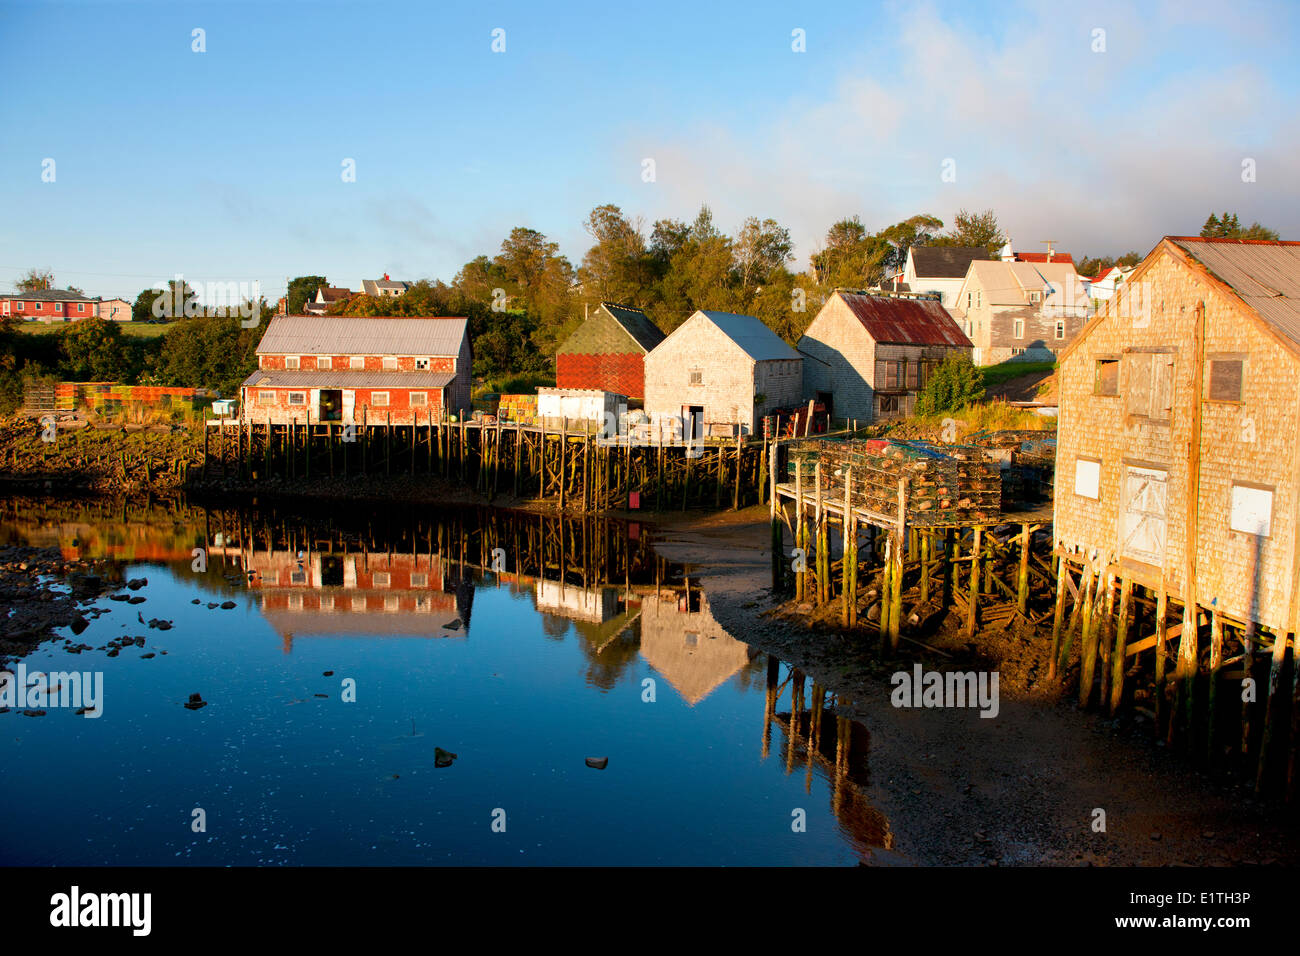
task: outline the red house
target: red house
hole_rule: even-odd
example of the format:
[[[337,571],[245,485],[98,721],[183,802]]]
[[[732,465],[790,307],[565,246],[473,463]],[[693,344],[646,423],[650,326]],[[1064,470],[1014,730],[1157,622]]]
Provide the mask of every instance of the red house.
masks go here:
[[[645,398],[644,358],[646,354],[665,339],[665,334],[640,310],[604,301],[558,349],[556,362],[557,386],[562,389],[591,389],[612,392],[634,398]]]
[[[469,412],[472,354],[466,318],[351,317],[298,315],[273,317],[257,349],[259,368],[241,386],[241,413],[245,421],[264,423],[423,424],[447,414],[458,416]]]
[[[72,321],[96,316],[98,299],[94,299],[73,291],[48,289],[0,294],[0,315],[14,315],[26,321]]]

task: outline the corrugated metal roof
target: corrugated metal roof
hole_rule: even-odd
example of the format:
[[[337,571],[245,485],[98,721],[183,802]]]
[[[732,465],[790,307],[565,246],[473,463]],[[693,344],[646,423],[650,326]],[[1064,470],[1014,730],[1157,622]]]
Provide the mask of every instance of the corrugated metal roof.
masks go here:
[[[257,354],[397,355],[456,356],[467,333],[467,319],[444,317],[437,318],[351,317],[303,315],[274,317],[257,348]]]
[[[748,356],[756,361],[777,360],[800,360],[800,355],[759,319],[754,317],[710,310],[698,310],[695,314],[704,316],[741,348]]]
[[[991,258],[986,248],[982,247],[924,246],[912,245],[909,250],[912,257],[914,274],[919,278],[961,278],[965,276],[970,263],[975,260],[987,260]]]
[[[647,352],[660,343],[666,336],[648,317],[642,310],[631,308],[608,302],[602,302],[601,305],[622,328]]]
[[[973,347],[971,342],[944,307],[935,299],[911,299],[836,291],[833,295],[840,298],[876,342],[891,344],[939,345],[963,347]]]
[[[1300,243],[1170,237],[1171,240],[1227,285],[1264,320],[1292,341],[1300,345]]]
[[[251,374],[242,384],[247,387],[352,388],[441,388],[446,386],[455,378],[454,373],[441,371],[289,370],[274,370],[262,369]]]

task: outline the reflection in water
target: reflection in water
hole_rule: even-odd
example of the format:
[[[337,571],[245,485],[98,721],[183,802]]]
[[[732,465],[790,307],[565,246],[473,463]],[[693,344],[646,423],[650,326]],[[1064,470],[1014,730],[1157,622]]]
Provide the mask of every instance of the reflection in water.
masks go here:
[[[68,831],[64,862],[116,863],[383,862],[515,863],[526,849],[543,862],[827,863],[890,859],[893,839],[888,823],[867,801],[869,734],[842,714],[839,698],[724,631],[688,570],[657,558],[645,529],[635,523],[483,510],[348,508],[313,512],[269,506],[212,510],[177,504],[9,501],[0,506],[0,542],[58,546],[70,558],[107,559],[112,581],[158,566],[143,594],[176,622],[165,658],[103,660],[113,692],[106,718],[91,730],[128,734],[107,746],[79,724],[31,721],[20,729],[39,738],[41,761],[85,776],[37,775],[66,819],[81,819],[77,793],[119,790],[114,799],[133,808],[157,787],[209,790],[207,800],[266,837],[256,857],[251,846],[184,843],[151,816],[132,816]],[[325,669],[365,674],[365,707],[314,710],[304,723],[295,716],[326,693],[304,696],[304,679]],[[510,803],[522,820],[543,820],[519,848],[483,842],[474,823],[484,801]],[[454,769],[423,781],[424,746],[446,746],[462,755]],[[83,637],[93,645],[122,632],[122,605],[103,601],[106,612]],[[598,774],[571,771],[557,741],[582,756],[610,753],[610,769]],[[0,808],[34,829],[42,822],[39,793],[31,803]],[[233,629],[216,603],[240,595],[251,617]],[[35,844],[0,850],[4,862],[48,863]],[[214,703],[197,717],[174,703],[198,688]],[[652,808],[630,832],[617,808],[630,802]],[[809,830],[791,842],[790,806],[807,807]],[[642,681],[659,679],[656,705],[642,701]],[[762,744],[750,732],[762,692]],[[16,759],[11,744],[0,743],[0,760]],[[63,659],[47,644],[44,667]],[[203,548],[207,567],[196,567],[194,548]]]

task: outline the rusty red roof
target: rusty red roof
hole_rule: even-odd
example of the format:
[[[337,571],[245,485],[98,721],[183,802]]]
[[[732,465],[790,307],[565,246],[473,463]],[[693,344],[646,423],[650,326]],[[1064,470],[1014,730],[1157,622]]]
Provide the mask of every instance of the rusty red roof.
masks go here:
[[[891,344],[938,345],[971,348],[973,344],[937,299],[905,298],[873,295],[837,290],[834,295],[839,296],[876,342]]]
[[[1045,263],[1049,262],[1056,263],[1073,263],[1072,255],[1068,253],[1064,253],[1054,252],[1049,261],[1047,253],[1040,253],[1018,252],[1014,254],[1016,261],[1032,263]]]

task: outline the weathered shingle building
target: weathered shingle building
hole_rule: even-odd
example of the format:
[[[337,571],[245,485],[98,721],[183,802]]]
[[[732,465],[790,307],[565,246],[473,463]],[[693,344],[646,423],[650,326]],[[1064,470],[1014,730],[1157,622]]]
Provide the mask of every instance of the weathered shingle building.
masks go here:
[[[645,356],[666,337],[643,311],[604,301],[557,350],[556,363],[557,387],[571,389],[591,389],[612,392],[633,398],[643,398],[645,394]]]
[[[974,346],[973,359],[977,365],[991,365],[1022,356],[1027,359],[1052,361],[1083,327],[1092,311],[1086,287],[1071,262],[1055,260],[1051,262],[1002,261],[972,261],[953,305],[954,312]]]
[[[758,318],[730,313],[698,310],[645,357],[645,410],[653,421],[679,419],[689,422],[692,434],[754,433],[756,423],[770,410],[799,404],[802,398],[802,357]]]
[[[948,307],[952,306],[972,261],[991,259],[985,247],[938,246],[915,245],[910,247],[900,280],[890,290],[917,293],[937,293],[943,306]]]
[[[1300,414],[1300,243],[1167,237],[1152,251],[1060,357],[1060,407],[1054,531],[1059,549],[1194,607],[1210,608],[1232,620],[1261,623],[1278,632],[1297,630],[1297,556],[1300,545],[1300,444],[1294,437]]]
[[[466,318],[371,318],[299,316],[275,316],[257,348],[259,367],[242,385],[242,412],[245,419],[276,424],[315,422],[387,424],[411,424],[440,418],[445,412],[455,416],[469,409],[472,354]]]
[[[953,352],[969,356],[972,344],[937,298],[894,297],[836,289],[796,345],[804,360],[804,395],[822,402],[832,416],[869,422],[879,418],[903,417],[912,413],[917,392],[924,386],[932,370]]]

